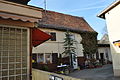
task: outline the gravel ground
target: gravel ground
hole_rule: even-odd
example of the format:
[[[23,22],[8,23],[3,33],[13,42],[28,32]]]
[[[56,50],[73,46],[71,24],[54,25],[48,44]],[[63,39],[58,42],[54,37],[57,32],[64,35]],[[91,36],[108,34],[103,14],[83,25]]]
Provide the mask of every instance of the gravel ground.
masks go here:
[[[102,66],[104,67],[92,69],[87,69],[76,71],[73,72],[68,75],[69,76],[82,79],[83,80],[120,80],[120,77],[114,77],[113,74],[112,65],[111,64],[107,64],[107,65]]]

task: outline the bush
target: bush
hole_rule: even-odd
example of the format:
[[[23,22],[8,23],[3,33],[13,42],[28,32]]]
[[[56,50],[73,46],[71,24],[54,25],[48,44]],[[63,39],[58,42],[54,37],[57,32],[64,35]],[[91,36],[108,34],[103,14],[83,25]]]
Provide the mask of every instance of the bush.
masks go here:
[[[44,65],[42,70],[46,71],[50,71],[49,70],[48,66]]]

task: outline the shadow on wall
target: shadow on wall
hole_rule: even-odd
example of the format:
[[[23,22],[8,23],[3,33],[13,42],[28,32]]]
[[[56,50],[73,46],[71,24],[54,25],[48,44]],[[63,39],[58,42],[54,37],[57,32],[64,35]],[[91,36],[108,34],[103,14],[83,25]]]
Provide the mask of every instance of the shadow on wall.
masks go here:
[[[53,73],[43,71],[35,69],[32,69],[32,80],[84,80],[82,79],[78,79],[70,77],[69,76],[61,75]]]

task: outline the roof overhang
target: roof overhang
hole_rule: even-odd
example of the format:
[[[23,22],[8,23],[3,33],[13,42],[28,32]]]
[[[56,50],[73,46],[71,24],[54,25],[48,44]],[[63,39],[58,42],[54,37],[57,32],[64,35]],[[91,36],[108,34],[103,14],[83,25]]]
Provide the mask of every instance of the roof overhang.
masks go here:
[[[90,33],[94,33],[99,34],[95,31],[87,31],[80,29],[82,30],[73,28],[67,26],[63,26],[51,24],[45,24],[47,23],[43,24],[45,23],[39,23],[38,27],[40,28],[51,29],[62,31],[66,31],[69,30],[70,32],[79,33],[86,33],[86,32]]]
[[[109,6],[97,15],[99,17],[105,19],[105,14],[116,6],[120,4],[120,0],[117,0],[114,2]]]
[[[5,18],[10,18],[14,20],[20,20],[25,21],[36,22],[40,19],[42,18],[42,11],[41,13],[42,9],[40,8],[39,8],[31,6],[19,4],[12,2],[1,0],[0,1],[0,17]]]
[[[22,4],[26,5],[30,0],[6,0],[9,1]]]

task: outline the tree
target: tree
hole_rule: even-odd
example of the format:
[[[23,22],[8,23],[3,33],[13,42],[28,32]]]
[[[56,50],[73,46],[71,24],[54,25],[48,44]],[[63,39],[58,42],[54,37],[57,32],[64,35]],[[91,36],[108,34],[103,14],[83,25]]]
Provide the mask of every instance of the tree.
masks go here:
[[[72,34],[67,30],[66,34],[65,32],[64,45],[64,52],[63,53],[69,56],[70,63],[70,67],[74,68],[73,67],[73,61],[75,58],[75,49],[76,49],[74,45],[75,41],[76,43],[75,39],[74,39]],[[74,58],[73,56],[74,54]]]
[[[82,32],[84,33],[80,33],[80,34],[82,38],[82,42],[81,42],[83,46],[84,50],[84,57],[87,58],[87,55],[90,59],[94,58],[93,55],[96,54],[97,50],[97,33],[95,32]]]

